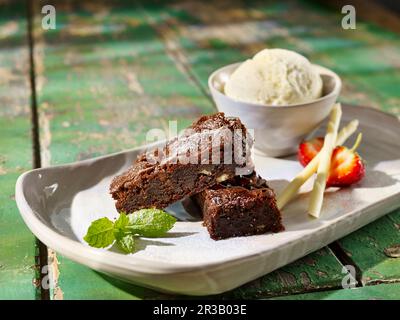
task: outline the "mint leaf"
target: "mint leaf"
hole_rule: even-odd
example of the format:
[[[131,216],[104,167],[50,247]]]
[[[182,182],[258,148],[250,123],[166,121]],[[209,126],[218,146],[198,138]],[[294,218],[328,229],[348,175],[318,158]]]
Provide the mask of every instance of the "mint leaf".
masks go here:
[[[118,218],[114,223],[114,234],[116,239],[119,234],[124,234],[126,230],[125,231],[125,227],[129,224],[129,219],[126,214],[122,213],[121,213]]]
[[[93,221],[88,229],[87,233],[84,238],[84,239],[90,246],[98,248],[103,248],[108,246],[112,244],[115,239],[114,234],[114,225],[112,221],[105,217],[97,220]]]
[[[135,239],[134,235],[130,231],[126,229],[126,227],[129,223],[129,219],[125,213],[121,213],[117,220],[115,221],[114,226],[114,236],[116,240],[116,243],[120,250],[126,253],[130,253],[134,251],[135,247]]]
[[[94,221],[89,227],[84,239],[90,246],[98,248],[103,248],[111,245],[115,241],[118,248],[125,253],[131,253],[135,251],[136,237],[138,236],[151,237],[158,237],[162,236],[174,226],[176,219],[164,211],[157,209],[143,209],[128,215],[122,213],[114,223],[106,217]]]
[[[129,215],[128,214],[129,224],[124,228],[133,234],[136,234],[145,237],[159,237],[163,235],[172,228],[176,221],[176,218],[175,218],[164,211],[159,209],[141,209]]]
[[[126,234],[121,237],[116,238],[116,243],[120,250],[121,250],[126,253],[131,253],[135,251],[136,238],[134,235],[130,234]]]

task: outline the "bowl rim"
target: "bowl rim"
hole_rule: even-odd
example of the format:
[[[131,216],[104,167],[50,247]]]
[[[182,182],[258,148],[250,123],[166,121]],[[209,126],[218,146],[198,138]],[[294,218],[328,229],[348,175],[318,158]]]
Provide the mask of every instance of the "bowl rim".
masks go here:
[[[275,105],[261,104],[250,102],[243,101],[229,97],[224,93],[219,90],[213,85],[213,81],[216,75],[220,73],[226,69],[237,67],[246,61],[240,61],[223,66],[213,71],[210,75],[208,79],[208,86],[210,91],[235,103],[244,104],[250,106],[266,108],[292,108],[308,106],[313,104],[339,95],[342,87],[342,82],[340,77],[336,73],[329,69],[320,65],[312,64],[313,67],[317,68],[318,73],[321,75],[327,75],[332,77],[335,82],[333,90],[327,94],[316,99],[306,102],[296,104],[284,105]]]

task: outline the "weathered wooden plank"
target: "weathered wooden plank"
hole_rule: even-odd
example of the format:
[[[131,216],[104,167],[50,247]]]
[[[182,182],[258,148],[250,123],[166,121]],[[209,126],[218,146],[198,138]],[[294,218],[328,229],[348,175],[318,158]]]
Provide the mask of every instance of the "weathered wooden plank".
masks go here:
[[[339,244],[349,258],[350,261],[356,265],[361,273],[357,275],[361,282],[368,285],[385,282],[391,282],[400,281],[400,208],[392,213],[374,223],[369,225],[350,235],[340,240]],[[397,251],[397,255],[393,251],[398,246]]]
[[[143,287],[133,285],[128,283],[99,273],[79,264],[75,263],[70,260],[58,255],[60,265],[59,266],[60,275],[57,289],[52,291],[52,299],[79,299],[77,300],[92,299],[100,300],[109,299],[128,300],[149,299],[170,299],[171,297]]]
[[[280,295],[288,295],[303,292],[328,289],[340,287],[344,274],[341,272],[343,267],[329,248],[326,247],[311,254],[301,259],[278,270],[245,285],[225,295],[233,298],[248,299],[263,298]]]
[[[36,243],[35,238],[22,221],[15,203],[14,193],[16,179],[24,171],[32,168],[32,145],[31,140],[29,70],[29,50],[27,40],[27,32],[25,3],[21,1],[7,1],[2,3],[2,7],[0,11],[0,241],[1,245],[0,254],[0,299],[34,299],[40,297],[40,291],[37,287],[37,269],[35,265]]]
[[[317,292],[302,294],[272,298],[275,300],[399,300],[400,296],[400,283],[394,284],[385,284],[370,286],[363,287],[351,289],[346,289],[327,291]]]
[[[400,33],[400,20],[395,10],[392,9],[396,8],[394,3],[392,3],[385,1],[374,0],[368,1],[367,6],[365,1],[361,0],[353,0],[351,3],[356,9],[357,18],[363,20],[369,21],[374,23],[379,26],[392,31],[396,33]],[[328,5],[338,11],[340,11],[346,5],[350,3],[345,0],[328,0],[324,1],[324,5]]]

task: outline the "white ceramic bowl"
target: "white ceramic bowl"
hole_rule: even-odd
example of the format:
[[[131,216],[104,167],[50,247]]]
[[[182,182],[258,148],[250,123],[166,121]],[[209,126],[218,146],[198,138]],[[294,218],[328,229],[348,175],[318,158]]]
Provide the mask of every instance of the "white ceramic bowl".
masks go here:
[[[322,97],[313,101],[306,103],[283,106],[273,106],[243,102],[229,97],[224,94],[224,88],[225,84],[233,72],[242,62],[223,67],[217,70],[210,75],[208,82],[209,88],[218,110],[223,112],[228,116],[239,117],[248,129],[254,129],[255,149],[265,155],[273,157],[278,157],[293,154],[296,150],[301,140],[318,128],[323,121],[329,114],[333,105],[337,99],[341,89],[341,81],[338,75],[330,70],[318,65],[314,65],[320,74],[323,82],[323,93]]]

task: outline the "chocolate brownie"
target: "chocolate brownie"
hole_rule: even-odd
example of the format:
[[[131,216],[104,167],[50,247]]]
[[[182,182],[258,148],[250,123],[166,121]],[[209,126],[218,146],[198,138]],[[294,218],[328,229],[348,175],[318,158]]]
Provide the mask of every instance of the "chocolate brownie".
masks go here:
[[[142,208],[163,208],[185,197],[198,193],[215,184],[231,178],[237,174],[240,169],[246,172],[251,172],[253,168],[250,156],[250,150],[252,143],[252,138],[238,118],[226,118],[222,112],[209,116],[204,116],[194,123],[179,136],[167,142],[164,146],[139,155],[136,161],[127,171],[113,179],[110,188],[110,192],[116,201],[116,207],[119,212],[129,213]]]
[[[199,193],[192,197],[200,208],[203,216],[203,224],[206,226],[211,238],[217,240],[232,237],[246,236],[266,233],[267,232],[278,232],[284,230],[281,220],[281,215],[276,203],[274,191],[270,188],[265,180],[254,173],[248,176],[237,176],[232,179],[216,185]]]

